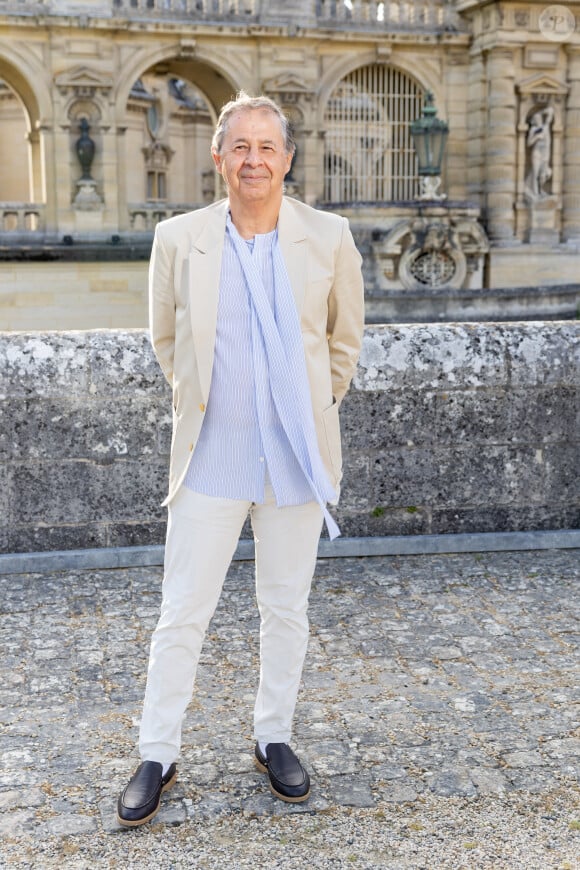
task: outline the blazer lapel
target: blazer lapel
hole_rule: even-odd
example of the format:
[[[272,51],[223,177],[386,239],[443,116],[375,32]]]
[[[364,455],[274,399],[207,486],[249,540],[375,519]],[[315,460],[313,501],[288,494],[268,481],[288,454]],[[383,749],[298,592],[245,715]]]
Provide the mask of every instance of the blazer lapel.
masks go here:
[[[278,238],[296,303],[298,314],[302,311],[307,272],[307,254],[308,248],[306,235],[302,224],[298,219],[290,201],[283,197],[278,223]]]
[[[199,236],[194,239],[188,258],[188,272],[191,324],[203,401],[207,403],[209,393],[214,356],[219,290],[228,201],[224,200],[209,217]],[[302,310],[307,272],[307,238],[303,227],[297,217],[291,203],[284,197],[281,206],[278,224],[278,236],[299,316]]]
[[[200,382],[200,386],[204,402],[207,403],[209,393],[214,355],[221,266],[227,209],[228,205],[226,200],[222,208],[216,209],[215,213],[208,216],[208,220],[200,234],[193,242],[189,258],[189,289],[191,324]]]

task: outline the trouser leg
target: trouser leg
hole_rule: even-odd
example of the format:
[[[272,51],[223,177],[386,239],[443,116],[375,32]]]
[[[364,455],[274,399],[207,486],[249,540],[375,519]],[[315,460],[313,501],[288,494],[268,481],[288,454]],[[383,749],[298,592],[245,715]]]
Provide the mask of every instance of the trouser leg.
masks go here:
[[[170,763],[176,760],[180,752],[182,719],[190,701],[201,648],[207,627],[217,605],[225,576],[234,553],[249,506],[249,502],[214,498],[181,488],[169,508],[161,614],[152,638],[147,681],[139,741],[141,759]]]
[[[254,505],[251,513],[256,545],[256,591],[261,620],[260,635],[260,679],[254,713],[255,738],[263,742],[286,742],[290,740],[294,712],[308,640],[308,601],[323,519],[321,507],[316,502],[277,509],[269,486],[265,505]]]

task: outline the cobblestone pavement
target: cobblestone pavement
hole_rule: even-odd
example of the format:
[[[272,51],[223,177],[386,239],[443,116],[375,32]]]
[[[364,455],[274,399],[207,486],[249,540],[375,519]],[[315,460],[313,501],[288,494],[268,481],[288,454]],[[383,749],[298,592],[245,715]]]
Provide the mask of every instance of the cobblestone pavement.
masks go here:
[[[253,593],[253,563],[234,563],[204,646],[195,695],[184,726],[184,747],[177,785],[164,796],[161,812],[152,824],[131,832],[119,828],[115,820],[115,797],[136,764],[135,745],[150,635],[159,611],[161,568],[139,568],[1,577],[0,668],[0,865],[9,867],[230,868],[246,867],[527,868],[580,868],[579,588],[580,550],[473,555],[331,559],[319,561],[311,601],[311,641],[297,713],[294,745],[312,773],[313,794],[304,805],[288,805],[274,799],[252,763],[252,708],[258,673],[257,614]]]

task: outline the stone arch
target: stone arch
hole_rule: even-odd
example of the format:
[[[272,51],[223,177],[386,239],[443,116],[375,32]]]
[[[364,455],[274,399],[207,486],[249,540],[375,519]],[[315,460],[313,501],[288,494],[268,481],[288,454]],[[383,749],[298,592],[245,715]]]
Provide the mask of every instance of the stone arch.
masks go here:
[[[210,155],[211,137],[221,106],[233,97],[248,77],[248,71],[241,69],[239,61],[226,71],[222,62],[206,56],[202,49],[174,42],[153,50],[149,47],[138,50],[124,67],[122,80],[118,85],[113,99],[118,135],[117,149],[119,170],[118,203],[121,225],[128,230],[149,229],[160,219],[209,203],[224,192]],[[142,106],[151,99],[158,118],[167,120],[167,112],[172,110],[173,124],[162,123],[153,130],[147,120],[150,111]],[[194,101],[192,90],[205,108],[197,112],[186,98],[186,91]],[[132,160],[130,154],[143,155],[139,161]],[[155,158],[162,154],[165,158],[162,166]],[[139,114],[144,111],[145,123]],[[174,97],[178,103],[177,112]]]
[[[247,71],[240,65],[227,67],[213,56],[206,56],[203,50],[196,48],[189,53],[179,42],[153,49],[145,48],[137,52],[125,69],[123,77],[116,90],[115,99],[115,115],[118,123],[122,123],[131,89],[136,80],[147,71],[162,65],[166,69],[180,77],[191,81],[203,94],[216,118],[222,105],[230,99],[242,88],[252,86],[244,80],[249,77]]]
[[[100,106],[96,101],[89,98],[81,97],[74,97],[67,106],[66,115],[68,121],[79,121],[83,118],[87,119],[91,125],[96,125],[101,123],[102,119],[102,112]]]
[[[409,71],[390,57],[383,57],[375,52],[335,64],[332,76],[328,75],[323,84],[319,108],[319,127],[324,137],[324,178],[322,192],[323,202],[334,202],[332,190],[341,190],[346,194],[343,201],[377,203],[414,200],[417,195],[417,170],[416,155],[409,129],[410,121],[421,115],[425,85],[415,74],[415,70]]]
[[[29,150],[28,169],[28,177],[29,197],[31,201],[39,203],[46,201],[46,189],[52,189],[46,175],[51,162],[46,159],[44,136],[44,131],[51,127],[53,116],[53,106],[50,88],[46,76],[46,70],[33,55],[23,59],[20,54],[4,44],[0,44],[0,77],[12,90],[20,104],[24,115]]]
[[[323,129],[323,123],[328,102],[337,85],[351,73],[357,69],[373,64],[385,64],[413,78],[424,91],[430,90],[434,95],[436,105],[440,106],[444,105],[444,95],[439,77],[425,65],[417,66],[416,56],[412,57],[400,52],[395,52],[391,55],[381,55],[374,51],[369,51],[339,59],[331,65],[322,78],[318,94],[317,119],[319,129]]]
[[[15,52],[4,44],[0,44],[0,77],[6,81],[17,95],[21,102],[26,115],[29,128],[29,132],[51,123],[53,113],[51,93],[49,83],[46,79],[46,69],[33,56],[24,60]]]

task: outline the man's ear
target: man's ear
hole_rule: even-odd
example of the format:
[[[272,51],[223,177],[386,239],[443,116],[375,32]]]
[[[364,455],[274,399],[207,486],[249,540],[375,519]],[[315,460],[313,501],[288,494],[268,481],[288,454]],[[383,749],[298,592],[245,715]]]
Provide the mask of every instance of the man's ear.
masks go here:
[[[221,155],[218,153],[213,149],[212,148],[211,153],[212,157],[217,170],[221,175]]]

